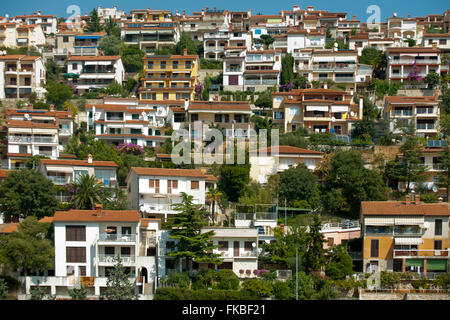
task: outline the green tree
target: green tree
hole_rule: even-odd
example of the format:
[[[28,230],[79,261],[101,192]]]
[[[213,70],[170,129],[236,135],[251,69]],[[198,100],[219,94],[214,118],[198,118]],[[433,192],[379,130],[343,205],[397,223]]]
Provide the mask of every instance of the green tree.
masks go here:
[[[9,292],[8,293],[8,288],[7,284],[5,280],[0,278],[0,300],[6,300],[8,296]]]
[[[125,210],[128,204],[126,195],[123,189],[122,189],[116,185],[115,187],[103,187],[101,191],[101,204],[105,210]]]
[[[135,289],[134,285],[128,279],[129,275],[125,271],[125,269],[119,256],[115,258],[116,263],[113,268],[109,273],[107,277],[107,285],[106,289],[104,293],[104,297],[108,300],[138,300],[138,294],[134,293]]]
[[[416,40],[412,39],[407,39],[403,41],[408,43],[408,47],[414,47],[416,44]]]
[[[121,95],[123,92],[123,87],[118,83],[114,81],[113,80],[105,89],[105,93],[108,95]]]
[[[74,190],[72,198],[73,204],[77,209],[82,210],[89,210],[95,208],[95,204],[101,204],[102,200],[101,196],[102,196],[103,183],[98,182],[95,175],[82,174],[73,184],[73,188]]]
[[[364,141],[370,140],[374,137],[376,132],[374,120],[364,119],[360,121],[355,122],[354,127],[352,131],[352,137],[356,139],[366,140]]]
[[[293,67],[294,61],[293,56],[289,53],[287,53],[282,59],[281,65],[282,63],[281,78],[281,84],[284,85],[288,84],[293,81],[294,77],[293,76]]]
[[[324,235],[320,232],[322,227],[320,217],[316,214],[313,218],[313,223],[309,226],[309,230],[307,233],[307,249],[304,256],[303,261],[304,266],[307,272],[320,271],[325,265],[326,261],[325,254],[325,250],[323,247],[323,243],[325,242]]]
[[[30,295],[30,300],[43,300],[46,298],[48,294],[46,289],[45,288],[38,286],[36,286],[30,289],[30,291],[31,297]]]
[[[122,42],[119,37],[118,37],[114,35],[109,35],[102,37],[102,38],[99,43],[99,47],[103,54],[108,56],[119,55],[122,43]]]
[[[353,274],[353,264],[352,259],[345,249],[345,247],[340,245],[341,246],[334,246],[331,250],[329,258],[330,260],[326,267],[326,275],[335,280],[342,280],[349,276]]]
[[[104,27],[104,29],[108,36],[114,36],[120,39],[121,35],[121,30],[119,26],[117,24],[112,17],[109,17],[109,18],[105,20]]]
[[[271,95],[269,91],[266,91],[264,92],[258,96],[258,98],[255,102],[255,106],[263,108],[272,108],[272,99]]]
[[[187,54],[192,55],[196,55],[197,53],[198,47],[197,49],[197,44],[193,39],[192,41],[191,37],[184,32],[182,32],[179,40],[174,47],[172,53],[178,55],[183,55],[184,51],[184,49],[187,49]]]
[[[386,191],[382,177],[375,171],[364,168],[364,161],[360,152],[353,150],[350,151],[341,151],[335,152],[330,162],[330,166],[327,177],[324,180],[322,195],[322,203],[326,212],[332,214],[344,216],[348,218],[359,218],[361,201],[377,201],[386,200]]]
[[[382,51],[372,47],[367,47],[362,50],[362,53],[358,60],[358,63],[371,65],[373,68],[373,77],[380,79],[385,79],[386,75],[387,61],[386,54]]]
[[[45,64],[46,74],[46,78],[47,82],[51,80],[57,80],[61,71],[61,70],[59,66],[54,59],[47,59],[46,63]]]
[[[279,196],[280,201],[287,199],[289,205],[293,205],[293,202],[297,200],[305,200],[314,208],[318,206],[319,200],[319,191],[316,177],[313,174],[302,162],[295,167],[292,167],[280,173]]]
[[[8,174],[5,180],[0,183],[0,210],[8,220],[21,219],[31,216],[39,218],[46,216],[53,216],[54,212],[58,206],[58,202],[55,196],[56,194],[53,184],[42,173],[32,170],[26,169],[14,171]]]
[[[73,289],[69,289],[68,292],[72,300],[87,300],[87,291],[85,287],[82,284],[78,287],[74,287]]]
[[[207,191],[206,195],[207,199],[211,202],[211,219],[214,226],[215,220],[215,213],[216,203],[220,201],[220,199],[223,195],[224,194],[217,189],[215,188],[211,188]]]
[[[426,75],[424,79],[425,83],[427,83],[429,88],[432,89],[440,83],[440,76],[441,75],[437,74],[434,70],[432,71]]]
[[[272,284],[269,282],[259,278],[255,278],[257,279],[249,279],[245,280],[242,284],[242,289],[250,292],[258,296],[263,297],[269,297],[272,293]]]
[[[439,181],[438,186],[446,189],[446,201],[448,202],[449,197],[450,179],[450,146],[446,145],[440,154],[440,160],[441,170],[442,170],[439,174]]]
[[[426,170],[424,166],[422,161],[424,144],[424,139],[413,135],[408,135],[405,142],[400,148],[400,151],[402,154],[398,161],[398,169],[399,174],[396,178],[400,181],[405,182],[406,188],[406,192],[410,192],[410,183],[412,182],[419,183],[425,181],[426,178],[425,173]]]
[[[40,223],[36,218],[30,216],[20,222],[18,230],[8,235],[0,236],[0,263],[6,271],[23,273],[26,277],[28,270],[35,270],[44,271],[52,268],[54,261],[54,249],[50,240],[49,232],[51,227],[51,223]]]
[[[238,290],[240,282],[238,277],[237,276],[232,270],[222,269],[217,272],[217,278],[216,276],[217,281],[215,285],[215,289],[224,290]]]
[[[141,50],[140,49],[138,45],[123,45],[122,47],[121,56],[125,71],[129,73],[135,73],[140,72],[143,68],[143,60],[142,60],[146,53]]]
[[[268,49],[270,45],[274,42],[274,40],[273,36],[266,34],[262,35],[261,35],[259,39],[255,39],[255,43],[259,43],[263,44],[266,50]]]
[[[306,89],[308,84],[308,80],[304,75],[298,74],[297,74],[294,79],[293,84],[293,88],[296,89]]]
[[[57,107],[61,107],[66,101],[72,98],[73,94],[73,88],[65,83],[61,83],[55,80],[49,80],[45,86],[47,91],[46,96],[47,103],[53,104]]]
[[[276,300],[287,300],[289,299],[291,295],[289,283],[288,282],[280,281],[276,281],[273,285],[273,293]]]
[[[249,175],[250,167],[248,164],[242,165],[238,165],[224,164],[220,166],[220,169],[218,187],[221,191],[223,191],[229,201],[236,202],[242,194],[245,187],[249,181]]]
[[[103,29],[100,18],[96,9],[93,9],[90,14],[86,27],[84,29],[85,32],[101,32]]]
[[[205,225],[204,214],[200,209],[200,206],[193,203],[193,197],[182,192],[182,202],[174,205],[175,210],[180,212],[173,217],[167,218],[168,222],[166,228],[170,230],[170,238],[177,240],[177,250],[168,254],[179,259],[186,259],[187,266],[190,276],[192,276],[193,261],[200,263],[208,263],[221,264],[220,254],[215,254],[211,252],[214,247],[211,237],[215,234],[213,230],[201,234],[201,227]]]
[[[41,158],[42,159],[47,159],[48,157],[43,156],[39,155],[35,155],[27,159],[25,163],[26,168],[31,169],[35,169],[39,166]]]
[[[314,280],[308,275],[303,271],[299,271],[297,275],[298,279],[298,296],[299,300],[311,300],[315,292],[314,289]],[[289,284],[291,288],[291,293],[292,291],[291,297],[294,298],[296,297],[296,278],[295,273],[292,278],[293,279],[289,281]]]

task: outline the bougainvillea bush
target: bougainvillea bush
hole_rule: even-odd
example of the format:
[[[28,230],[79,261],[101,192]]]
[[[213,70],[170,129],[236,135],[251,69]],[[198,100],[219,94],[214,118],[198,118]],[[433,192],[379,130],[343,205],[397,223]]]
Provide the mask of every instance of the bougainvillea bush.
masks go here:
[[[120,153],[135,154],[135,155],[144,154],[145,152],[143,147],[135,144],[129,143],[125,143],[127,144],[122,144],[118,146],[115,147]]]

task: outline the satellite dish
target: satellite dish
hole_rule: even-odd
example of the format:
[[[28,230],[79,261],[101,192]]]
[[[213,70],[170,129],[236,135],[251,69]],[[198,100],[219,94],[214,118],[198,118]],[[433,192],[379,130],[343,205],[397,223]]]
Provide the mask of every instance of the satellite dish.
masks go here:
[[[336,48],[338,47],[338,43],[336,41],[334,44],[335,49]]]
[[[352,111],[351,110],[350,114],[353,118],[355,115],[356,114]]]
[[[58,145],[58,149],[59,151],[63,151],[64,147],[62,145]]]
[[[31,120],[31,118],[29,114],[25,114],[24,116],[26,120]]]
[[[335,122],[336,120],[335,116],[334,118],[333,116],[331,119],[332,122]]]
[[[435,194],[438,190],[439,189],[435,186],[434,185],[432,189]]]
[[[144,119],[146,118],[147,114],[144,110],[141,114]]]

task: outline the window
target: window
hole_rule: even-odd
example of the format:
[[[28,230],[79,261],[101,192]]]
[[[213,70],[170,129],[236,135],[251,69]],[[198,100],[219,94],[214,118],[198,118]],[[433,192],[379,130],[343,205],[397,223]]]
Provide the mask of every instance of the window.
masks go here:
[[[334,238],[327,238],[328,244],[328,246],[333,246],[334,244]]]
[[[178,61],[173,61],[173,69],[178,69]]]
[[[78,64],[74,63],[72,65],[72,69],[74,70],[78,70]]]
[[[153,62],[148,62],[147,67],[149,69],[153,69]]]
[[[159,193],[160,180],[158,179],[150,179],[149,182],[149,188],[155,188],[155,193]]]
[[[75,267],[73,266],[67,266],[66,268],[67,276],[70,276],[75,274]]]
[[[132,120],[139,120],[139,114],[132,114]]]
[[[239,83],[238,78],[240,77],[237,75],[229,75],[228,78],[228,84],[231,85],[238,85]]]
[[[129,247],[121,247],[121,255],[126,256],[130,256],[131,254],[131,248]]]
[[[122,234],[125,235],[131,235],[131,227],[124,227],[120,228],[122,229]]]
[[[165,61],[161,61],[160,66],[161,69],[166,69],[166,62]]]
[[[197,114],[191,114],[191,122],[194,122],[199,120],[199,115]]]
[[[86,241],[86,230],[85,226],[66,226],[66,241]]]
[[[192,190],[197,189],[199,189],[199,181],[191,181],[191,188]]]
[[[164,100],[168,100],[169,98],[169,93],[165,93],[167,92],[163,93],[163,98]]]
[[[439,41],[439,45],[446,45],[447,44],[447,40],[445,39],[440,39]]]
[[[69,42],[69,40],[68,36],[63,36],[63,42],[65,43]]]
[[[434,240],[434,250],[442,250],[442,240]]]
[[[66,247],[66,262],[68,262],[81,263],[86,262],[86,248],[84,247]]]
[[[228,251],[228,241],[218,241],[218,246],[219,244],[218,250],[221,251]]]
[[[379,240],[377,239],[373,239],[375,240],[371,240],[371,249],[370,256],[373,257],[378,257],[379,255]]]
[[[435,222],[435,235],[439,236],[442,235],[442,219],[436,219]]]
[[[252,247],[253,242],[251,241],[245,241],[244,244],[244,250],[247,251],[252,251],[253,245]]]
[[[104,249],[105,255],[115,255],[115,248],[113,247],[105,247]]]
[[[185,63],[185,67],[186,69],[190,69],[191,67],[191,61],[186,61]]]
[[[86,266],[79,266],[79,276],[86,276]]]

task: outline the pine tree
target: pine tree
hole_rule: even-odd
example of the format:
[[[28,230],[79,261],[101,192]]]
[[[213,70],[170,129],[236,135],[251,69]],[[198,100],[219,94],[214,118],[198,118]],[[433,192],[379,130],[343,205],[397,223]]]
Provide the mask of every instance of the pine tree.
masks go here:
[[[74,287],[73,289],[69,289],[69,296],[70,296],[72,300],[86,300],[87,298],[87,291],[83,285],[82,284],[78,287]]]
[[[309,231],[307,235],[307,248],[306,252],[304,256],[304,263],[305,269],[309,272],[316,271],[320,271],[325,264],[325,250],[323,247],[323,243],[325,242],[323,234],[321,232],[321,221],[319,215],[314,215],[313,222],[309,227]]]
[[[94,11],[91,11],[89,19],[86,26],[84,30],[86,32],[101,32],[103,29],[100,22],[100,18],[96,9],[92,10]]]
[[[107,287],[105,291],[104,296],[107,300],[137,300],[139,295],[134,293],[135,289],[133,283],[129,282],[128,276],[125,272],[125,269],[122,264],[121,258],[119,256],[115,258],[116,262],[114,267],[109,274],[107,278]]]
[[[446,189],[446,201],[449,202],[449,197],[450,181],[449,176],[450,178],[450,146],[446,145],[443,150],[440,154],[441,173],[439,173],[439,182],[438,186]]]
[[[219,254],[215,254],[211,252],[216,246],[213,246],[212,237],[215,233],[212,231],[201,233],[201,227],[208,225],[205,218],[206,214],[198,205],[193,204],[193,197],[182,192],[182,202],[174,205],[175,209],[180,212],[174,217],[168,218],[168,224],[167,228],[171,230],[169,238],[178,240],[176,251],[168,254],[180,259],[186,259],[189,275],[192,276],[192,262],[198,262],[220,264]]]

